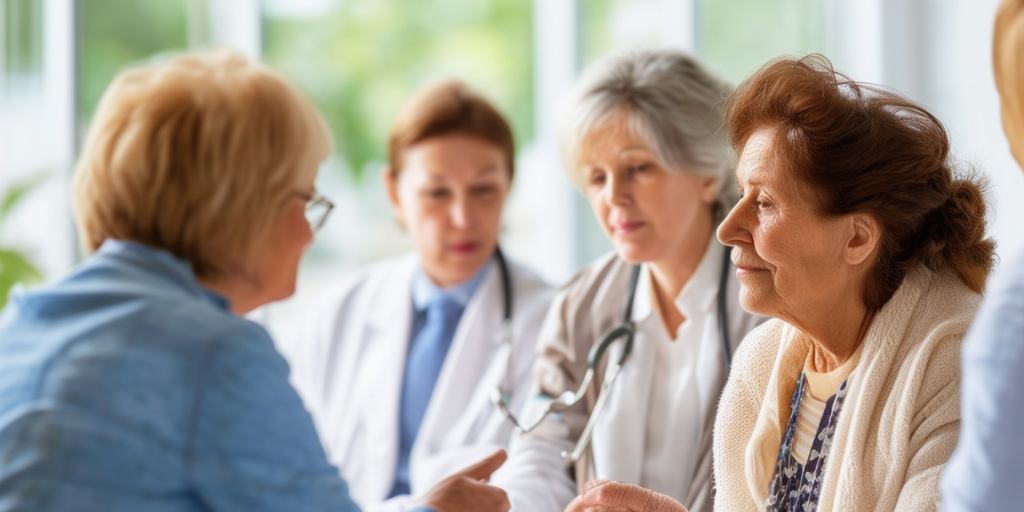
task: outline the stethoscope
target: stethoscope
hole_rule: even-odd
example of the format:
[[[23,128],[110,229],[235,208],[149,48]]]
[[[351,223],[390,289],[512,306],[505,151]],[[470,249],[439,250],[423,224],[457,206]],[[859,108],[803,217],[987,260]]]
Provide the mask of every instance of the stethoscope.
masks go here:
[[[491,402],[524,434],[536,429],[549,414],[560,412],[577,404],[584,398],[605,353],[615,341],[623,339],[623,347],[620,355],[612,367],[607,370],[596,402],[583,431],[572,452],[562,451],[562,459],[572,462],[579,461],[593,434],[593,429],[623,365],[631,353],[637,328],[632,319],[633,305],[642,265],[632,265],[626,302],[621,323],[604,335],[600,342],[593,346],[588,355],[588,366],[580,386],[575,392],[568,390],[548,403],[540,416],[532,424],[524,427],[510,410],[508,403],[510,396],[502,382],[491,391]],[[730,250],[725,250],[717,295],[718,326],[727,374],[731,369],[732,357],[727,312],[727,285],[731,267]],[[511,373],[511,353],[512,349],[511,330],[511,306],[512,298],[509,273],[504,257],[499,248],[496,252],[496,258],[501,274],[504,288],[505,316],[502,325],[502,343],[507,344],[506,381]]]

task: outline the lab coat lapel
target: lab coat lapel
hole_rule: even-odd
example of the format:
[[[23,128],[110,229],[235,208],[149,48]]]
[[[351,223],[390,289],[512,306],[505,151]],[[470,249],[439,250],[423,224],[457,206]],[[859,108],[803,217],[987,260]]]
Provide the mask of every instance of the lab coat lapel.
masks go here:
[[[642,473],[645,448],[646,432],[637,430],[638,425],[643,425],[648,417],[650,402],[648,398],[651,394],[657,351],[651,342],[638,328],[631,355],[624,364],[616,381],[610,389],[609,401],[597,421],[592,440],[592,450],[597,478],[601,478],[630,483],[639,484]],[[647,269],[643,270],[636,294],[633,319],[637,324],[651,314],[650,295]],[[606,356],[609,368],[621,355],[622,343],[616,343]],[[624,303],[625,289],[622,294]]]
[[[500,326],[503,315],[503,297],[500,272],[492,261],[486,275],[464,310],[439,376],[411,454],[414,490],[439,477],[428,470],[433,464],[425,464],[433,454],[445,448],[456,448],[473,441],[474,432],[484,407],[491,407],[486,392],[482,393],[481,379],[492,377],[487,364],[481,362],[493,363],[493,355],[500,343]]]
[[[412,321],[411,284],[418,262],[412,259],[382,280],[372,303],[391,306],[372,309],[368,318],[364,350],[359,374],[354,389],[359,417],[363,423],[363,432],[358,442],[365,442],[366,460],[370,467],[361,468],[360,482],[353,484],[353,491],[366,496],[373,501],[383,500],[391,489],[398,450],[398,432],[401,392]]]

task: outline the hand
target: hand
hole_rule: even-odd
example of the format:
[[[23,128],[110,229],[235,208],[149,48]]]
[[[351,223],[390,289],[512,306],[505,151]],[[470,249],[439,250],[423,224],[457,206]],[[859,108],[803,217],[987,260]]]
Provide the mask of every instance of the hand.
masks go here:
[[[508,459],[505,450],[500,450],[470,467],[445,479],[430,490],[423,500],[423,504],[439,512],[509,512],[510,504],[504,491],[486,483],[492,473]]]
[[[687,512],[683,506],[670,497],[630,484],[626,484],[604,480],[594,480],[585,485],[586,491],[570,503],[564,512]]]

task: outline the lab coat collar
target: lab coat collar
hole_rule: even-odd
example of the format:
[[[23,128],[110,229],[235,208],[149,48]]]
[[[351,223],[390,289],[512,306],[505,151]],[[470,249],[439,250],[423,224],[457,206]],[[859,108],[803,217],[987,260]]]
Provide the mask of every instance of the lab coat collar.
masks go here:
[[[715,303],[718,291],[720,274],[725,248],[712,233],[704,254],[694,273],[680,291],[674,300],[674,305],[684,317],[688,318],[710,312]],[[652,273],[649,263],[643,263],[631,319],[636,323],[641,323],[654,313]]]

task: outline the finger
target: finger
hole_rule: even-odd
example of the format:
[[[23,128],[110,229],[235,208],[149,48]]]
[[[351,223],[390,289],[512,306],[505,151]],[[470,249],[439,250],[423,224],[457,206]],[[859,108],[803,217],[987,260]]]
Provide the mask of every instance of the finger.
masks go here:
[[[640,487],[635,485],[615,482],[609,482],[591,489],[583,495],[583,501],[589,507],[593,508],[604,507],[612,509],[623,508],[633,512],[683,512],[687,510],[680,504],[671,498]]]
[[[503,450],[498,450],[490,456],[463,470],[458,474],[477,480],[485,480],[507,460],[507,453]]]
[[[595,488],[608,483],[612,481],[605,479],[594,479],[584,484],[584,493],[585,493]]]
[[[564,510],[563,512],[585,512],[585,506],[582,500],[582,496],[578,496],[574,498]]]

